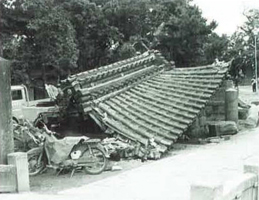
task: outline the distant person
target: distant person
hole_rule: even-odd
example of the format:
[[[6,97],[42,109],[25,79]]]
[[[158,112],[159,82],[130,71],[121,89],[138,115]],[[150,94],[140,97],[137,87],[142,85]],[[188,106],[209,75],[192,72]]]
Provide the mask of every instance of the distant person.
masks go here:
[[[256,92],[256,80],[254,76],[251,81],[252,87],[252,91],[255,92]]]

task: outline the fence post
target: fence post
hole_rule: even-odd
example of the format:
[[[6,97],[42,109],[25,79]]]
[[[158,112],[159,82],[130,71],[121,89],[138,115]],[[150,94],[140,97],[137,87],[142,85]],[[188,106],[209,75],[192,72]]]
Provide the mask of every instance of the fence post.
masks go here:
[[[259,189],[258,185],[259,179],[259,163],[258,159],[254,158],[250,159],[249,159],[245,162],[244,167],[244,173],[252,173],[257,175],[257,181],[256,185],[253,186],[256,188],[256,193],[255,191],[256,198],[254,199],[259,200]]]
[[[222,197],[223,193],[223,185],[220,183],[216,182],[212,183],[201,182],[199,183],[195,183],[191,185],[191,189],[190,200],[218,200]]]

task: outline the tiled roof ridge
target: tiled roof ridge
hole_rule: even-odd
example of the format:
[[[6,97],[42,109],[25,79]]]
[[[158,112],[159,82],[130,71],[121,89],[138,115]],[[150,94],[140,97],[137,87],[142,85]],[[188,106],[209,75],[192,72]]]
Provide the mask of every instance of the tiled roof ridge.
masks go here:
[[[151,74],[152,75],[145,77],[140,78],[142,79],[137,80],[133,83],[130,84],[125,87],[121,88],[118,88],[118,90],[115,90],[115,91],[105,95],[95,100],[94,101],[95,104],[98,104],[99,102],[104,101],[115,96],[121,94],[119,93],[125,92],[125,91],[130,89],[145,81],[151,79],[149,78],[155,77],[158,73],[159,75],[160,71],[157,71]]]
[[[91,102],[89,102],[88,106],[99,103],[113,97],[134,87],[140,83],[148,79],[152,76],[154,76],[159,73],[159,71],[165,65],[161,65],[159,66],[153,66],[153,68],[144,68],[143,71],[147,71],[148,74],[147,74],[143,76],[143,73],[140,71],[135,72],[135,74],[128,74],[129,78],[121,77],[121,80],[114,80],[110,82],[112,83],[106,83],[102,85],[97,85],[96,87],[98,88],[105,87],[106,87],[106,90],[97,90],[95,93],[94,91],[96,88],[91,88],[84,90],[79,90],[81,91],[81,95],[85,95],[88,94],[90,95]],[[107,84],[111,84],[110,86],[107,86]],[[114,82],[116,83],[118,84],[114,84]],[[109,87],[109,89],[107,89],[107,87]],[[87,111],[89,110],[88,108]]]
[[[149,56],[153,54],[153,55],[162,56],[160,52],[156,50],[149,50],[139,55],[119,61],[103,66],[93,69],[83,72],[76,74],[70,76],[70,78],[78,77],[86,75],[93,74],[97,72],[103,71],[116,68],[116,67],[120,67],[121,65],[125,65],[131,63],[133,61],[137,61],[141,59]]]
[[[169,68],[171,65],[162,55],[159,51],[151,50],[140,55],[102,67],[98,69],[85,72],[75,75],[71,76],[67,79],[62,82],[63,89],[70,88],[74,94],[74,98],[78,108],[84,115],[88,115],[88,113],[91,109],[91,105],[97,103],[97,99],[101,98],[103,100],[112,97],[117,94],[126,90],[141,82],[146,80],[156,75],[167,68]]]
[[[223,62],[225,61],[221,62],[214,63],[207,65],[203,66],[189,67],[179,67],[181,68],[176,67],[173,69],[177,70],[190,71],[188,70],[194,71],[201,70],[212,69],[219,70],[224,69],[229,67],[230,62]]]
[[[156,65],[165,64],[165,68],[169,68],[171,65],[161,54],[159,51],[154,50],[150,50],[148,51],[143,53],[143,54],[108,65],[97,69],[91,70],[70,76],[66,79],[61,81],[63,88],[66,88],[66,86],[71,85],[76,89],[84,88],[86,87],[90,87],[116,79],[127,74],[131,74],[133,72],[140,70],[144,67],[148,67],[154,64]]]

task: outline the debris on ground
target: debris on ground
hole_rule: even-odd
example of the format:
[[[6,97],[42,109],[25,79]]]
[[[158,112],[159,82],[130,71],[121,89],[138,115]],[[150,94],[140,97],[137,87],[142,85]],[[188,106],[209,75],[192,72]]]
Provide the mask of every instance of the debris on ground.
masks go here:
[[[257,100],[253,101],[250,103],[253,104],[257,106],[259,106],[259,101]]]
[[[165,152],[165,150],[160,148],[160,146],[155,142],[153,138],[151,138],[148,142],[148,144],[144,147],[140,144],[136,142],[134,142],[130,140],[124,140],[120,137],[115,138],[115,137],[111,138],[105,138],[102,142],[102,144],[110,156],[110,159],[113,160],[118,161],[122,158],[126,159],[131,158],[140,158],[144,161],[148,159],[154,159],[156,160],[160,158],[162,154],[161,152]]]
[[[112,166],[111,171],[117,171],[122,170],[122,167],[117,165],[113,165],[115,166]]]
[[[242,108],[246,108],[249,109],[250,107],[250,105],[245,102],[241,99],[239,97],[238,102],[238,107]]]
[[[258,126],[259,118],[259,106],[257,106],[253,104],[252,104],[248,112],[248,116],[245,122],[245,126],[248,128],[254,128]]]
[[[110,158],[116,161],[118,161],[122,158],[126,158],[133,157],[134,155],[134,149],[135,149],[133,145],[128,141],[124,141],[118,138],[105,138],[101,143],[104,147],[110,156]]]
[[[16,151],[26,152],[31,149],[38,146],[42,139],[42,130],[33,126],[34,125],[27,120],[23,120],[18,123],[15,121],[13,121],[13,131],[14,141],[15,151],[18,152]]]
[[[226,135],[222,136],[211,137],[205,138],[199,138],[198,140],[200,144],[215,143],[219,143],[223,141],[230,140],[231,136],[232,135]]]
[[[242,100],[239,98],[238,101],[238,119],[241,120],[245,120],[248,116],[248,112],[251,106],[250,105],[246,103]]]
[[[118,166],[118,162],[110,161],[109,162],[107,165],[106,169],[104,170],[109,171],[119,171],[123,169],[119,164]]]
[[[238,132],[238,128],[236,123],[232,121],[208,121],[207,123],[209,127],[210,133],[212,135],[218,136],[227,135],[233,135],[237,133]]]

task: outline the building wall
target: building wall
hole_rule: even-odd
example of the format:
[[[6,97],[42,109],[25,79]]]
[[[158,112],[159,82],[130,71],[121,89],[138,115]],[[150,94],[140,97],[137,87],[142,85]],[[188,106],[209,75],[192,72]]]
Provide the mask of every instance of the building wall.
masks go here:
[[[209,128],[207,124],[208,121],[225,121],[226,116],[225,109],[225,101],[226,89],[233,86],[233,85],[232,81],[224,81],[222,85],[217,89],[211,99],[207,104],[205,108],[199,113],[199,115],[194,122],[189,128],[186,133],[189,137],[195,138],[200,137],[205,137],[212,136],[209,132]]]

